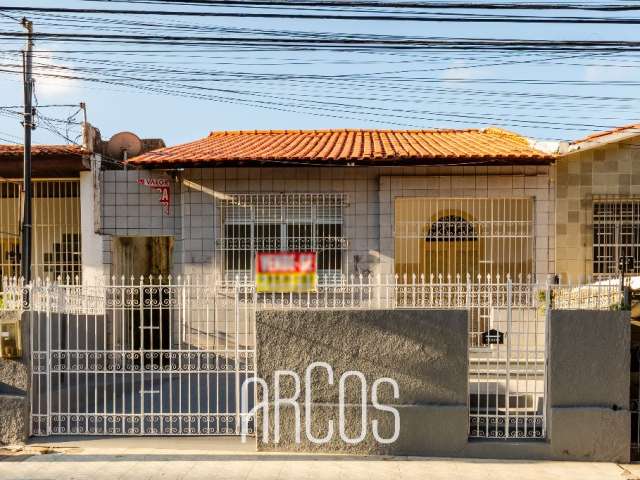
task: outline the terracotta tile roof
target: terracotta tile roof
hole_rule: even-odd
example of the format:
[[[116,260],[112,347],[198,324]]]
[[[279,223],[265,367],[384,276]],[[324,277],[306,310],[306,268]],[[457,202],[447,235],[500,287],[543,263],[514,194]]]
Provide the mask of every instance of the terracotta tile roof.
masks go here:
[[[186,166],[212,166],[265,164],[280,165],[293,163],[318,165],[327,164],[394,165],[407,164],[420,165],[453,163],[468,164],[539,164],[550,163],[555,157],[530,147],[527,138],[494,127],[480,130],[307,130],[232,131],[212,132],[208,137],[189,143],[155,150],[131,159],[133,165],[167,168]]]
[[[77,176],[80,171],[88,170],[88,164],[84,161],[91,153],[76,145],[33,145],[32,150],[32,173],[34,177],[40,178]],[[14,144],[0,144],[0,177],[17,178],[22,176],[23,166],[23,146]]]
[[[640,135],[640,124],[632,124],[623,126],[600,132],[597,132],[579,140],[575,140],[571,142],[572,145],[591,142],[602,140],[605,140],[605,136],[606,137],[619,134],[628,134],[629,136],[636,135]]]
[[[32,145],[32,153],[33,157],[58,157],[81,158],[84,156],[89,155],[89,152],[83,149],[82,147],[74,145]],[[16,144],[0,144],[0,160],[10,158],[19,157],[23,157],[23,146]]]

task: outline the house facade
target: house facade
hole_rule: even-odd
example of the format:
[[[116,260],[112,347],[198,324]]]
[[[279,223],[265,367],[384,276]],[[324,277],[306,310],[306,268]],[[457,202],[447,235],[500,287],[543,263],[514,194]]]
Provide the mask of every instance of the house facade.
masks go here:
[[[640,273],[640,163],[638,145],[640,127],[635,124],[592,135],[562,147],[556,161],[557,182],[556,195],[556,263],[556,273],[564,278],[609,278],[618,274],[620,257],[633,257],[633,263],[627,272],[636,274]]]
[[[532,279],[545,279],[554,272],[554,155],[533,148],[524,137],[496,129],[461,131],[291,131],[215,132],[201,141],[151,152],[129,160],[127,170],[103,170],[100,184],[100,231],[103,248],[103,272],[108,275],[189,274],[207,275],[222,283],[251,280],[255,274],[255,253],[262,251],[317,251],[320,284],[338,284],[353,276],[395,277],[404,282],[428,281],[434,277],[520,276]],[[139,258],[129,237],[153,238],[165,261],[162,266],[131,265],[130,258]]]
[[[33,235],[32,272],[34,277],[75,277],[80,275],[82,267],[81,234],[81,185],[83,177],[90,178],[90,152],[78,146],[66,145],[39,145],[32,148]],[[23,149],[20,145],[1,145],[0,151],[0,275],[4,278],[21,276],[20,265],[21,250],[20,239],[20,221],[23,202],[22,175]],[[90,194],[93,185],[89,183],[84,187],[89,189],[85,194]]]
[[[85,147],[47,145],[34,147],[34,276],[98,279],[113,275],[192,274],[215,276],[216,282],[245,281],[254,276],[256,251],[318,249],[320,282],[335,283],[353,276],[397,276],[401,282],[450,276],[520,275],[542,281],[555,274],[563,281],[617,276],[620,256],[640,257],[640,162],[636,161],[638,128],[632,125],[592,135],[569,143],[541,144],[498,129],[479,131],[414,132],[407,131],[217,132],[202,140],[162,150],[162,141],[147,140],[142,151],[122,169],[122,157],[112,159],[98,133]],[[21,204],[21,146],[0,146],[2,188],[0,245],[2,276],[19,276],[19,223]],[[130,249],[147,251],[146,242],[159,253],[144,260]],[[149,258],[162,259],[157,266],[147,265]],[[634,261],[632,273],[640,271],[640,261]]]
[[[581,155],[592,155],[591,169],[601,169],[585,142],[562,145],[541,144],[505,130],[489,128],[480,130],[356,130],[215,132],[197,141],[168,148],[127,134],[108,142],[88,141],[89,167],[78,174],[79,272],[77,279],[34,287],[31,296],[30,334],[32,372],[31,433],[38,436],[59,433],[106,434],[236,434],[241,431],[240,384],[257,372],[256,312],[272,310],[336,310],[420,309],[427,317],[435,310],[465,310],[467,317],[461,343],[467,351],[466,388],[457,407],[463,438],[548,439],[548,357],[548,327],[551,309],[608,309],[620,304],[618,286],[551,286],[557,274],[574,275],[584,272],[609,277],[616,274],[609,258],[606,272],[587,268],[607,256],[629,255],[629,229],[635,233],[634,208],[609,206],[629,201],[634,191],[618,184],[633,180],[633,156],[614,162],[628,173],[609,174],[612,185],[583,170]],[[258,253],[315,253],[318,287],[306,292],[259,291],[256,284]],[[579,222],[591,214],[593,235],[604,247],[584,236],[580,249],[570,246],[577,233],[590,230]],[[620,432],[628,427],[628,408],[619,417]],[[8,298],[20,298],[22,291],[10,291]],[[81,391],[95,391],[99,395],[76,395]],[[601,409],[601,399],[588,404]],[[57,204],[58,216],[68,210]],[[36,273],[51,278],[51,272]]]

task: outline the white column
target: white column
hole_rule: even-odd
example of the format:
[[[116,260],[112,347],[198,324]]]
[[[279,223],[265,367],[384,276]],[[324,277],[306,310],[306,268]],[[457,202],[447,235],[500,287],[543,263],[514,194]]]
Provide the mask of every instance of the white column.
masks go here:
[[[94,192],[93,173],[89,171],[80,173],[81,243],[82,265],[82,283],[88,285],[98,285],[103,278],[104,270],[103,262],[102,241],[101,235],[96,232],[96,208],[100,208],[100,205],[95,203]]]

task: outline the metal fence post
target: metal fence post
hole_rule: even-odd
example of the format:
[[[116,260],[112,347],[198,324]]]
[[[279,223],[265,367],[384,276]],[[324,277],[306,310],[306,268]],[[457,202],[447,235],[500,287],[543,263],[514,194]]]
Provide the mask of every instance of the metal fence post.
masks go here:
[[[47,394],[46,405],[47,411],[46,434],[51,436],[52,430],[51,407],[51,398],[52,394],[51,389],[51,363],[52,359],[51,352],[51,339],[52,331],[51,310],[50,287],[48,283],[45,287],[45,303],[46,345],[46,390]]]
[[[545,294],[545,316],[544,323],[545,327],[544,352],[544,397],[542,423],[542,436],[546,437],[547,418],[549,397],[548,373],[550,336],[550,322],[551,310],[553,307],[552,295],[553,291],[548,278],[547,280]]]
[[[505,397],[505,410],[506,414],[505,425],[505,436],[507,439],[510,435],[509,429],[510,423],[510,388],[511,366],[511,338],[513,331],[512,326],[513,286],[511,277],[507,277],[507,321],[506,344],[506,368]]]
[[[240,367],[239,356],[239,345],[240,339],[239,335],[240,329],[240,309],[239,288],[237,284],[234,287],[234,305],[235,327],[235,408],[236,418],[235,427],[236,433],[239,433],[240,421],[240,375],[239,371]]]

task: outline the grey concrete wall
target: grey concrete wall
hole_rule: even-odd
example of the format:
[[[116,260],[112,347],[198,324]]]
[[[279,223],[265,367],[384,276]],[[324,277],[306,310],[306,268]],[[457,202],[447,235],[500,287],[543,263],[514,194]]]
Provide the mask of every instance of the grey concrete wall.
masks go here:
[[[369,386],[376,377],[393,377],[400,385],[400,399],[392,399],[387,390],[380,400],[393,405],[400,413],[400,436],[395,444],[383,445],[373,441],[371,430],[360,445],[347,445],[335,433],[331,442],[318,446],[306,440],[303,429],[302,442],[296,444],[293,430],[295,413],[292,407],[283,407],[280,420],[281,436],[279,444],[273,444],[273,396],[270,405],[270,442],[262,442],[260,417],[256,423],[259,450],[426,455],[487,458],[538,459],[628,462],[630,451],[629,378],[630,344],[629,312],[589,311],[553,311],[550,317],[547,414],[547,439],[540,441],[468,440],[467,379],[467,321],[465,311],[393,310],[344,311],[262,311],[257,314],[257,373],[266,381],[272,396],[275,370],[294,370],[304,379],[304,370],[311,362],[322,361],[334,366],[335,384],[330,386],[324,373],[312,377],[313,386],[312,433],[316,436],[325,435],[329,419],[337,423],[338,378],[346,370],[362,370]],[[346,425],[349,436],[356,437],[360,427],[360,392],[351,384],[347,391]],[[382,437],[388,437],[392,428],[391,415],[367,406],[368,420],[379,419]],[[289,396],[292,391],[285,382],[281,397]],[[304,408],[301,400],[301,423],[304,427]]]
[[[22,359],[0,359],[0,444],[18,444],[23,443],[27,440],[29,433],[29,420],[30,369],[28,359],[30,358],[29,343],[28,315],[22,315],[21,327],[22,331]],[[21,312],[9,311],[1,311],[0,315],[4,317],[11,317],[20,316]]]
[[[630,356],[630,312],[558,310],[551,312],[548,379],[549,383],[549,422],[550,438],[554,457],[561,458],[608,461],[628,461],[630,449],[630,414],[629,410]]]
[[[335,376],[333,385],[328,385],[325,370],[315,370],[312,379],[313,391],[312,428],[314,436],[325,436],[329,419],[334,419],[335,429],[333,440],[325,445],[316,445],[308,441],[303,433],[301,443],[296,444],[293,430],[295,413],[292,407],[282,409],[280,425],[282,429],[280,443],[262,442],[260,431],[257,436],[259,450],[324,451],[376,454],[400,454],[443,455],[463,448],[467,438],[467,372],[468,368],[467,315],[464,311],[408,310],[363,310],[300,311],[258,311],[256,323],[258,376],[266,381],[273,395],[275,370],[293,370],[304,380],[305,370],[310,363],[321,361],[331,365]],[[344,444],[338,435],[338,382],[341,375],[350,369],[363,372],[368,384],[367,435],[362,443],[355,445]],[[382,438],[389,438],[393,432],[393,415],[375,409],[371,404],[371,386],[376,378],[391,377],[399,384],[400,398],[395,399],[389,386],[380,387],[379,401],[399,409],[401,426],[399,441],[387,445],[377,443],[372,435],[371,420],[378,419]],[[361,427],[361,394],[359,382],[352,379],[346,387],[346,432],[351,437],[356,437]],[[289,397],[292,392],[291,384],[282,383],[281,397]],[[273,433],[273,405],[270,418]]]
[[[0,394],[0,445],[4,444],[9,445],[18,444],[22,444],[27,440],[29,433],[29,404],[25,396],[17,395],[10,395]]]

